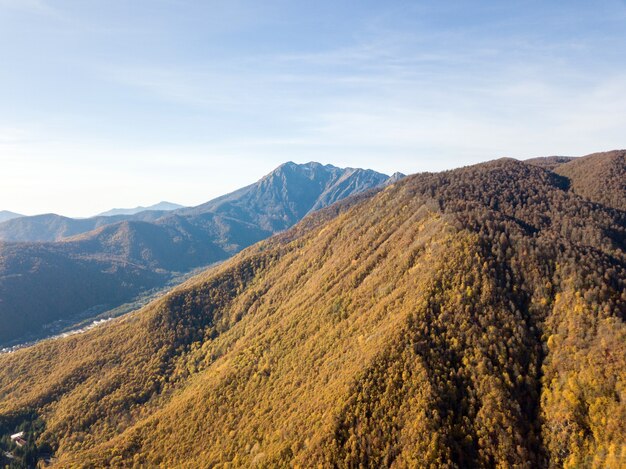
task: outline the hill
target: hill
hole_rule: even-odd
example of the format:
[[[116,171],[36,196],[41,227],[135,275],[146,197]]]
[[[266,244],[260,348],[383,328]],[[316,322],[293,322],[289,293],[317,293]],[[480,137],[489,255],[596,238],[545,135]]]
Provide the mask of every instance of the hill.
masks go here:
[[[561,156],[551,156],[547,157],[540,157],[528,159],[524,160],[525,163],[535,165],[551,171],[555,170],[558,167],[575,159],[575,157]]]
[[[106,223],[116,217],[99,217],[82,220],[74,220],[56,216],[27,217],[24,221],[22,233],[39,233],[39,222],[44,226],[43,232],[65,235],[62,241],[45,243],[3,243],[0,247],[0,320],[4,325],[0,330],[0,347],[47,335],[48,328],[54,321],[83,320],[129,301],[147,291],[164,285],[182,273],[223,260],[244,248],[292,225],[308,212],[355,193],[369,189],[386,181],[389,177],[372,171],[337,168],[312,164],[304,165],[290,164],[288,170],[283,165],[257,183],[202,207],[176,211],[164,217],[162,212],[150,211],[131,216],[120,215],[122,222]],[[74,230],[105,223],[92,231],[69,237]],[[17,226],[19,219],[11,222],[11,230]]]
[[[626,295],[626,213],[593,203],[568,190],[569,180],[536,166],[507,159],[446,172],[411,176],[376,193],[364,194],[313,214],[288,231],[253,246],[137,312],[81,335],[50,341],[0,357],[0,419],[5,435],[23,428],[31,442],[28,453],[53,451],[57,467],[254,467],[618,467],[626,455]]]
[[[16,213],[4,210],[3,210],[1,211],[0,212],[0,223],[13,219],[21,217],[23,217],[23,215]]]
[[[156,204],[146,207],[140,206],[133,208],[116,208],[99,214],[96,216],[105,216],[128,215],[133,215],[137,214],[141,212],[150,211],[163,211],[161,212],[176,210],[184,207],[181,205],[165,201],[163,201]]]
[[[571,182],[571,189],[578,194],[596,202],[622,210],[626,210],[626,150],[617,150],[615,151],[594,154],[572,160],[555,168],[555,172],[568,178]]]
[[[615,150],[608,152],[602,152],[580,157],[569,157],[557,156],[534,158],[525,160],[526,163],[538,166],[566,177],[569,181],[571,190],[577,194],[597,203],[622,210],[626,210],[626,150]]]
[[[8,242],[51,242],[58,241],[94,230],[103,226],[130,220],[139,221],[155,221],[168,212],[160,211],[147,211],[132,215],[100,216],[82,219],[76,219],[55,214],[45,214],[16,218],[0,223],[0,240]]]

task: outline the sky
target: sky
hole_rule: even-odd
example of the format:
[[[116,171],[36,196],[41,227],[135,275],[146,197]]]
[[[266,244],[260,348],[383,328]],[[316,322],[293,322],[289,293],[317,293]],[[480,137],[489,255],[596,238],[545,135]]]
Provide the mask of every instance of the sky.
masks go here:
[[[579,155],[626,147],[626,0],[445,1],[311,0],[0,0],[0,208],[29,215],[50,212],[84,217],[115,207],[145,206],[164,200],[192,206],[253,182],[285,161],[316,161],[342,166],[371,168],[386,173],[436,171],[506,156],[520,159],[548,155]]]

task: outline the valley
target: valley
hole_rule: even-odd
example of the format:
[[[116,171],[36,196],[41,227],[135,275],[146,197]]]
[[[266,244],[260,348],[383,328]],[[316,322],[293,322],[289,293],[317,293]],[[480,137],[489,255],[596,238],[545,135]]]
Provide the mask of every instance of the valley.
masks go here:
[[[302,164],[286,163],[255,183],[197,207],[173,210],[166,212],[145,211],[130,215],[101,216],[90,219],[70,219],[53,215],[17,218],[0,224],[0,255],[0,319],[5,325],[0,331],[0,348],[56,334],[60,328],[70,327],[75,321],[96,319],[99,314],[175,284],[180,277],[201,267],[225,260],[246,247],[290,227],[307,214],[351,195],[381,187],[390,177],[370,170],[337,167],[315,163]]]

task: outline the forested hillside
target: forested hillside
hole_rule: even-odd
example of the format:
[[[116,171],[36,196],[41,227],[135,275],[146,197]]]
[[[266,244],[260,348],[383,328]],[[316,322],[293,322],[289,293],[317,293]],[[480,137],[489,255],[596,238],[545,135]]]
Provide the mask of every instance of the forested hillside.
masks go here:
[[[578,158],[558,156],[534,158],[524,161],[526,162],[555,172],[566,177],[569,182],[570,190],[595,202],[622,210],[626,210],[626,150],[615,150],[613,151],[593,154]]]
[[[3,325],[0,329],[0,345],[11,342],[21,337],[29,339],[39,333],[45,333],[44,326],[59,319],[85,319],[83,312],[94,310],[93,315],[131,300],[141,292],[164,285],[174,273],[185,272],[196,266],[209,264],[230,256],[209,236],[190,236],[182,229],[176,229],[143,222],[126,222],[104,227],[87,235],[57,243],[0,243],[0,315]]]
[[[571,182],[571,189],[576,193],[593,201],[622,210],[626,210],[626,150],[618,150],[610,152],[594,154],[572,160],[555,168],[555,172],[568,178]]]
[[[167,212],[146,211],[133,215],[103,216],[80,220],[51,215],[21,218],[0,224],[0,236],[11,232],[11,239],[62,239],[56,242],[0,243],[0,338],[0,347],[45,335],[52,322],[82,320],[131,300],[150,289],[161,287],[182,273],[223,260],[244,248],[292,225],[308,213],[354,194],[378,187],[390,178],[386,175],[363,169],[344,169],[312,163],[300,165],[287,163],[252,185],[198,207]]]
[[[590,201],[570,190],[571,180],[534,165],[505,159],[447,172],[411,176],[376,193],[360,196],[313,214],[290,230],[253,246],[139,311],[84,334],[44,343],[0,357],[0,423],[5,436],[22,427],[27,431],[29,457],[51,451],[57,467],[623,467],[626,456],[626,212]]]

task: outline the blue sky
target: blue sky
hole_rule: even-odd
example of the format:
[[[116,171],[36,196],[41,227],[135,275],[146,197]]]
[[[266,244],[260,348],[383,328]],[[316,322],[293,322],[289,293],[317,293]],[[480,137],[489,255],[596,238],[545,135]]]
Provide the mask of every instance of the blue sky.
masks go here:
[[[626,1],[335,1],[35,0],[0,0],[0,208],[29,214],[53,212],[82,217],[113,207],[151,204],[163,200],[194,205],[253,181],[285,161],[315,161],[343,166],[367,167],[388,173],[430,171],[451,168],[504,156],[523,158],[551,154],[582,155],[596,151],[626,147]]]

